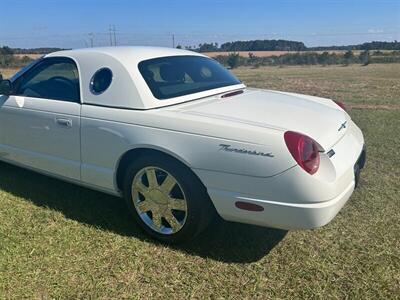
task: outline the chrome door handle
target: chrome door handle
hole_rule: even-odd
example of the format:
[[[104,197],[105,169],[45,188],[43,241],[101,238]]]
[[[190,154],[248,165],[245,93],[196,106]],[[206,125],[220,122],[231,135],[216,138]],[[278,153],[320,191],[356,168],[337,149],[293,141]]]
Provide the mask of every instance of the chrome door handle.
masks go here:
[[[57,124],[58,124],[65,127],[70,128],[72,127],[72,121],[71,119],[57,118],[56,120]]]

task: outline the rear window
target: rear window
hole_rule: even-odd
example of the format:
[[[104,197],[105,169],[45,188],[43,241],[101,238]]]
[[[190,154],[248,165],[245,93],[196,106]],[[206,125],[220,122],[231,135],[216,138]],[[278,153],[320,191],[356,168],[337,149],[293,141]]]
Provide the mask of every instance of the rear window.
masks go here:
[[[162,100],[209,90],[222,87],[239,84],[241,83],[236,77],[214,60],[205,57],[197,56],[171,56],[152,59],[143,61],[139,63],[139,70],[146,82],[155,98]]]

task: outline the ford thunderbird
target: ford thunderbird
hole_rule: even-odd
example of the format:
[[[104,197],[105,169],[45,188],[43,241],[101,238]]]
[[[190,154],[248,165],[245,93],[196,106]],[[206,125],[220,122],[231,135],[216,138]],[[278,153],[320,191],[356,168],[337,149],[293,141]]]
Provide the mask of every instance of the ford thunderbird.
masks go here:
[[[225,220],[285,229],[308,229],[322,226],[331,221],[349,199],[356,185],[365,161],[364,139],[360,130],[346,112],[342,103],[322,98],[278,91],[249,88],[216,61],[198,53],[170,48],[142,47],[113,47],[61,51],[47,55],[24,68],[11,78],[0,82],[0,160],[67,181],[124,198],[133,218],[151,236],[167,243],[183,242],[194,237],[205,228],[216,213]]]

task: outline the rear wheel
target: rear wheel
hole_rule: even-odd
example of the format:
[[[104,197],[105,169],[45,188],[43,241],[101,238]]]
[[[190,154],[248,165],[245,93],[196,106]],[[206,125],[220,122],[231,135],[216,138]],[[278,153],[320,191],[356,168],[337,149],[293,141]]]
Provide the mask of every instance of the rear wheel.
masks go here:
[[[130,166],[125,177],[124,188],[124,196],[128,206],[138,224],[149,234],[153,237],[164,242],[171,243],[177,243],[187,241],[193,238],[205,228],[213,216],[215,211],[208,196],[205,188],[191,170],[182,164],[167,156],[163,155],[146,155],[134,161]]]

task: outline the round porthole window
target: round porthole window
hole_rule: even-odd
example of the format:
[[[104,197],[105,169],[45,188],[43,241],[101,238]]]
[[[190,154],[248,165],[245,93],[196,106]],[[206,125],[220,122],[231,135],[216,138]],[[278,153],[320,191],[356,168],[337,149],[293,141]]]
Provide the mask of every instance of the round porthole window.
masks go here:
[[[96,71],[96,72],[91,79],[90,84],[90,89],[92,93],[97,95],[103,93],[111,84],[113,77],[112,71],[108,68],[103,68]]]

